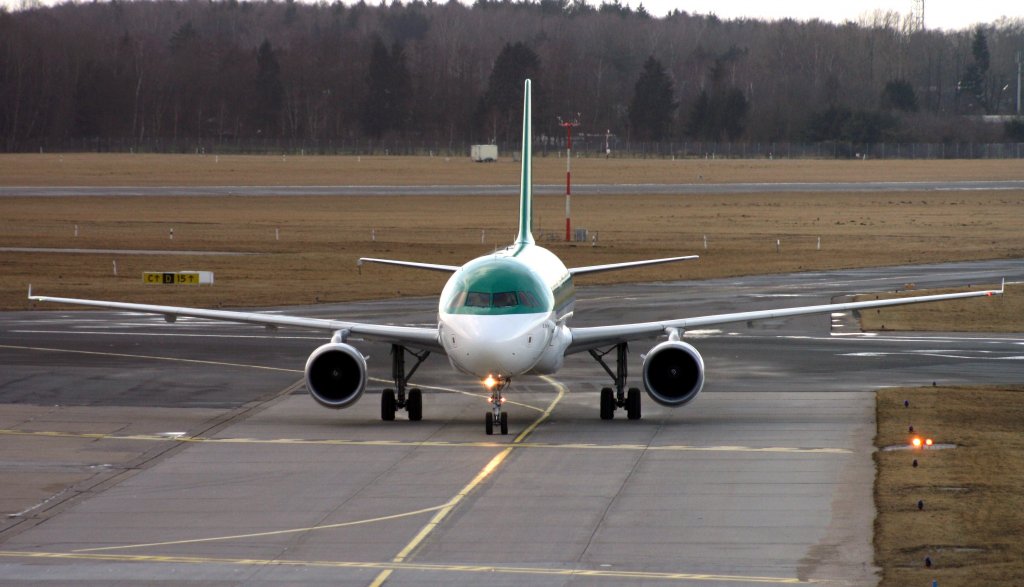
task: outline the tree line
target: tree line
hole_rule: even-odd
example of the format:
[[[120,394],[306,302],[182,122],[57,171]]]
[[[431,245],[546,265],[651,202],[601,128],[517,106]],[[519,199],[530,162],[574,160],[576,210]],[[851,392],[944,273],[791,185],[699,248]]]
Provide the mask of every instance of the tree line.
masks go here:
[[[0,148],[7,151],[58,149],[92,139],[119,139],[124,144],[150,145],[156,140],[195,145],[235,140],[296,141],[420,141],[444,149],[474,142],[516,143],[523,77],[534,78],[535,134],[556,139],[563,135],[557,117],[579,117],[583,134],[615,136],[618,141],[724,141],[973,142],[1024,141],[1024,123],[986,124],[980,115],[1015,112],[1017,51],[1024,48],[1024,19],[1008,19],[961,31],[914,30],[909,17],[881,12],[856,22],[727,20],[677,10],[659,19],[614,0],[594,7],[579,0],[479,0],[471,7],[458,2],[300,3],[292,1],[182,0],[108,1],[0,11]]]

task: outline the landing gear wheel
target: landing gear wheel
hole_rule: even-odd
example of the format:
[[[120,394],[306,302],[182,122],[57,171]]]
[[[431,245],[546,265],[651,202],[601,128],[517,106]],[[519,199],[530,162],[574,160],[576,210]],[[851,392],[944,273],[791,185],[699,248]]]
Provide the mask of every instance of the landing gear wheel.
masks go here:
[[[493,431],[494,419],[492,413],[488,412],[485,417],[485,431],[487,435],[493,435]]]
[[[600,418],[603,420],[610,420],[614,418],[614,414],[615,408],[613,390],[610,388],[606,387],[601,389],[600,400]]]
[[[637,388],[630,388],[627,393],[626,406],[627,415],[629,420],[637,420],[641,418],[641,405],[640,390]]]
[[[422,418],[422,394],[421,390],[417,388],[414,388],[409,391],[406,404],[406,409],[408,413],[408,419],[411,421],[420,421]]]
[[[500,431],[502,435],[508,435],[508,422],[507,413],[502,412],[500,418]]]
[[[381,419],[384,421],[391,421],[395,420],[396,404],[395,392],[391,389],[383,389],[381,396]]]

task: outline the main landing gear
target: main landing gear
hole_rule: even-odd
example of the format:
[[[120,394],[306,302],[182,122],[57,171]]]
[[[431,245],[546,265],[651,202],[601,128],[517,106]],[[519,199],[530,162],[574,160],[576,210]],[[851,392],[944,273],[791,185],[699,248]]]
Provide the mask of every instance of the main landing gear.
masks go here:
[[[396,389],[384,389],[381,395],[381,418],[385,421],[394,421],[397,409],[406,409],[409,421],[420,421],[422,417],[422,393],[420,389],[413,388],[406,391],[407,382],[431,353],[427,351],[422,351],[418,353],[407,349],[403,346],[393,344],[391,349],[392,363],[392,376]],[[405,370],[405,356],[406,352],[415,357],[416,362],[407,374]]]
[[[605,370],[612,378],[615,389],[608,387],[602,388],[600,398],[600,419],[605,420],[613,420],[615,410],[619,408],[625,408],[629,420],[637,420],[641,418],[641,407],[640,390],[635,387],[626,389],[627,372],[628,368],[627,361],[628,347],[627,343],[620,343],[605,351],[589,350],[590,354]],[[616,369],[614,373],[603,358],[610,353],[616,350]]]
[[[485,431],[487,435],[493,435],[495,423],[499,426],[501,435],[508,435],[508,422],[507,413],[503,412],[501,408],[503,401],[502,392],[510,383],[510,379],[502,379],[494,380],[490,376],[486,382],[491,391],[491,395],[489,399],[491,406],[491,410],[485,416]]]

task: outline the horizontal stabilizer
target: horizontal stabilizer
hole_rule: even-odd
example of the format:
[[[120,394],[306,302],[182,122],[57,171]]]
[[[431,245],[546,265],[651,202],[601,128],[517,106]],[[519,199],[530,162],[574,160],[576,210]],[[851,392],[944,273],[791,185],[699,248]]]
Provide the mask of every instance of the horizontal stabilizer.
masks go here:
[[[367,258],[363,257],[357,261],[357,265],[361,267],[365,263],[372,263],[393,265],[421,269],[452,273],[456,272],[459,268],[458,266],[435,264],[397,260],[373,258]]]
[[[574,276],[589,273],[593,273],[631,268],[643,266],[660,264],[691,260],[695,260],[699,258],[696,254],[689,256],[683,256],[619,263],[572,268],[569,269],[570,274]]]

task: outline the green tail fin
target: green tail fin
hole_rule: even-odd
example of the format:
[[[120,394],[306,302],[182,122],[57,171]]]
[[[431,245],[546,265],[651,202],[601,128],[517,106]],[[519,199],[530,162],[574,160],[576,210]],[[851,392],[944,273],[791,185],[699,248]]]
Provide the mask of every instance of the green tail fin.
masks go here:
[[[526,79],[524,86],[522,153],[521,160],[522,164],[520,198],[520,224],[516,244],[531,244],[535,242],[532,233],[532,222],[533,218],[532,205],[532,147],[531,108],[531,79]]]

